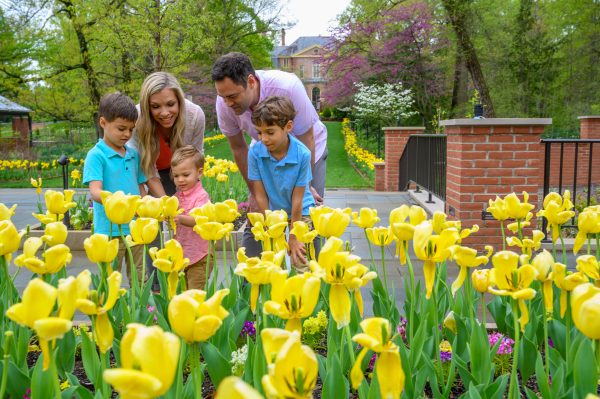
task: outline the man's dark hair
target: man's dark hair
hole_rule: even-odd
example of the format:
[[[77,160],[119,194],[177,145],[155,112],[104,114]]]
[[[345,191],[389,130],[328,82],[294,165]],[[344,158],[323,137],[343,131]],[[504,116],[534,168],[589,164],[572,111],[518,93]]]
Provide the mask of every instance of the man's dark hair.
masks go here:
[[[118,118],[121,118],[128,121],[136,122],[138,117],[138,113],[134,103],[131,98],[126,95],[119,92],[115,92],[103,96],[99,105],[99,112],[98,117],[102,117],[109,122],[111,122]]]
[[[250,74],[256,75],[254,68],[251,63],[249,58],[245,54],[237,52],[231,52],[218,58],[213,65],[212,70],[212,78],[213,82],[220,81],[226,78],[230,78],[236,85],[242,85],[245,89],[247,86],[247,79]]]

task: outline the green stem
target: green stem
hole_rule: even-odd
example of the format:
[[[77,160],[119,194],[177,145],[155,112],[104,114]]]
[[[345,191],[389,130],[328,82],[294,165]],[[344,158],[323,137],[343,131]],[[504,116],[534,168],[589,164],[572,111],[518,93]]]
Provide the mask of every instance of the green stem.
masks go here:
[[[354,347],[353,347],[351,334],[349,324],[347,324],[344,328],[344,332],[345,332],[347,348],[348,350],[351,362],[349,370],[350,369],[351,369],[355,362],[355,356]]]
[[[561,233],[560,237],[562,249],[562,261],[566,266],[567,261],[567,257],[565,244],[564,241],[562,234]],[[556,258],[555,259],[556,261]]]
[[[484,293],[481,293],[481,303],[483,322],[484,327],[486,327],[487,323],[486,322],[486,317],[487,317],[486,313],[485,300]]]
[[[514,347],[513,354],[511,375],[508,396],[509,399],[518,399],[520,396],[519,389],[518,385],[519,385],[517,373],[517,368],[519,355],[520,335],[520,330],[518,318],[518,308],[516,300],[512,299],[511,302],[513,315],[514,333]]]
[[[572,330],[571,324],[572,322],[570,306],[570,293],[571,292],[567,291],[567,303],[565,315],[565,359],[569,359],[570,344],[571,338],[571,328]]]
[[[371,243],[366,233],[366,229],[363,229],[367,243],[368,243],[371,260],[371,264],[373,264],[375,263],[374,260],[373,252]]]
[[[110,398],[111,392],[109,387],[106,382],[102,378],[101,387],[102,397],[106,399]],[[100,363],[101,367],[100,374],[101,376],[106,368],[106,363],[107,365],[106,358],[107,354],[105,353],[100,353]]]
[[[229,287],[229,271],[227,262],[226,247],[226,241],[225,236],[222,240],[222,247],[223,265],[225,277],[226,287]]]
[[[211,258],[212,253],[211,248],[211,241],[209,241],[209,250],[207,256],[207,260],[205,266],[205,291],[208,295],[209,281],[209,266],[212,259]]]
[[[432,291],[433,310],[434,324],[435,356],[436,361],[435,363],[439,381],[440,386],[443,390],[444,387],[443,374],[441,367],[440,342],[440,337],[439,320],[438,313],[437,294],[438,280],[439,274],[436,266],[436,275],[434,287]]]
[[[260,309],[262,317],[262,322],[263,324],[262,329],[267,328],[267,315],[264,311],[264,305],[266,302],[266,296],[265,289],[266,289],[265,285],[261,285],[259,288],[260,292],[261,303],[256,307],[260,307]]]
[[[177,372],[175,384],[175,398],[179,398],[182,396],[183,380],[183,369],[186,359],[185,353],[186,345],[185,341],[182,339],[180,339],[180,351],[179,355]]]
[[[192,343],[190,352],[191,358],[192,375],[194,386],[194,399],[202,399],[202,383],[203,377],[201,372],[200,361],[200,352],[199,343]]]
[[[471,272],[470,268],[467,268],[466,273],[467,271],[467,275],[465,281],[465,286],[464,291],[466,304],[468,312],[468,316],[472,323],[475,317],[472,301],[471,292],[472,294],[471,283]]]
[[[140,293],[144,292],[146,276],[146,259],[148,251],[148,245],[144,243],[144,247],[142,259],[142,263],[141,284],[141,288]]]
[[[600,340],[596,340],[598,339],[594,340],[595,346],[595,354],[596,364],[597,370],[600,370]]]
[[[5,337],[3,349],[3,363],[2,378],[0,388],[0,398],[4,398],[4,396],[6,391],[8,374],[10,354],[9,352],[10,342],[13,336],[13,331],[7,331],[4,333]]]
[[[215,241],[211,240],[210,243],[211,248],[211,252],[213,252],[213,271],[214,275],[213,284],[213,289],[212,294],[217,291],[218,270],[216,258],[216,246]]]
[[[408,242],[406,241],[401,245],[405,245],[405,251],[410,280],[410,295],[411,295],[409,307],[410,318],[408,319],[409,341],[409,345],[413,343],[414,329],[414,317],[415,315],[414,308],[416,296],[416,292],[414,271],[413,267],[412,262],[408,253]]]
[[[118,225],[119,234],[126,249],[127,255],[129,259],[130,267],[131,283],[130,281],[131,289],[131,311],[133,315],[133,319],[136,320],[137,310],[136,306],[136,302],[137,284],[138,284],[137,277],[137,272],[130,247],[125,238],[123,234],[122,227],[121,225]]]
[[[504,222],[502,221],[500,222],[502,237],[502,242],[503,250],[506,250],[506,240],[504,228]]]
[[[385,264],[385,248],[382,244],[381,249],[381,255],[382,259],[381,260],[384,278],[384,284],[386,293],[386,297],[388,301],[389,299],[389,292],[387,280],[387,274]]]
[[[595,234],[596,244],[596,258],[600,258],[600,238],[599,234]]]
[[[544,304],[544,308],[543,313],[544,311],[543,322],[544,345],[545,357],[545,368],[546,378],[549,382],[550,374],[550,370],[549,372],[550,364],[549,366],[550,358],[549,352],[548,333],[548,317],[551,316],[547,312],[545,308],[545,298],[543,286],[541,290],[542,300],[542,304]]]

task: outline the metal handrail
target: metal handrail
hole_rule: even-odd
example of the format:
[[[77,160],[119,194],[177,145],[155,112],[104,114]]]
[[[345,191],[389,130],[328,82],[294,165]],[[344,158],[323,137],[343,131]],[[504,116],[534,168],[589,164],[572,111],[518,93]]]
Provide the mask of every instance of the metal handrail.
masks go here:
[[[446,135],[436,134],[414,134],[409,137],[400,159],[399,166],[399,189],[404,190],[408,188],[411,182],[425,189],[429,194],[428,203],[433,203],[433,194],[445,201],[446,187]]]

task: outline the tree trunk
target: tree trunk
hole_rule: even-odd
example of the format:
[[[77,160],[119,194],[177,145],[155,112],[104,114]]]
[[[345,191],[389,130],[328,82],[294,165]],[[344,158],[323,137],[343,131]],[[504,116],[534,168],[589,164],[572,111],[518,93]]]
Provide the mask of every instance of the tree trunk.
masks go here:
[[[464,9],[465,5],[465,0],[441,0],[457,37],[458,45],[473,81],[475,88],[478,90],[484,110],[484,116],[490,118],[496,117],[491,97],[474,47],[467,29],[467,17]]]
[[[156,54],[155,57],[155,63],[154,67],[155,71],[161,71],[162,67],[161,62],[162,62],[161,57],[161,17],[160,0],[155,0],[154,6],[156,9],[156,13],[154,18],[155,22],[155,27],[154,38]]]
[[[457,47],[456,51],[454,71],[453,88],[450,111],[450,117],[456,117],[457,108],[468,101],[467,86],[468,80],[466,67],[461,52]]]

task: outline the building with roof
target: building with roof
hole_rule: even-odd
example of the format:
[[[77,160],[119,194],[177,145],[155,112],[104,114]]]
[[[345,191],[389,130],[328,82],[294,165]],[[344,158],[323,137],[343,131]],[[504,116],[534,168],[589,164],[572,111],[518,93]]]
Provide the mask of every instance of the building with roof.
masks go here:
[[[33,111],[2,96],[0,96],[0,122],[12,124],[12,131],[16,134],[12,137],[1,137],[0,143],[2,144],[3,150],[14,149],[21,149],[29,147],[31,143],[32,120],[30,114]]]
[[[321,66],[321,58],[325,53],[331,38],[322,36],[308,36],[300,37],[289,45],[285,45],[285,30],[281,31],[281,45],[275,47],[272,53],[272,58],[273,68],[289,72],[295,73],[303,83],[307,93],[313,104],[318,111],[322,108],[321,99],[321,94],[328,82]]]

